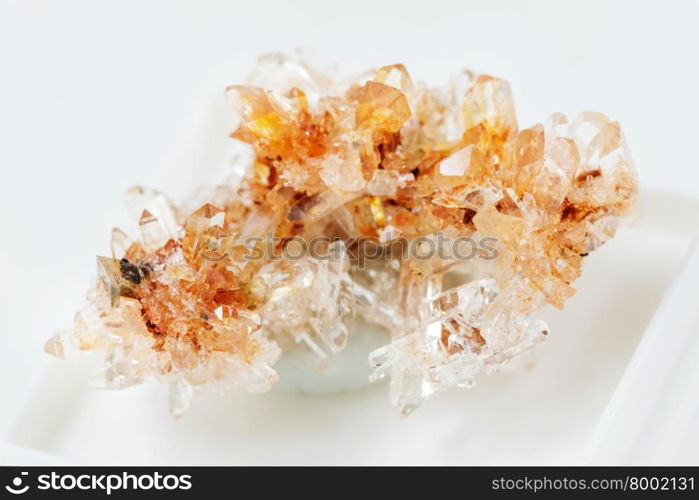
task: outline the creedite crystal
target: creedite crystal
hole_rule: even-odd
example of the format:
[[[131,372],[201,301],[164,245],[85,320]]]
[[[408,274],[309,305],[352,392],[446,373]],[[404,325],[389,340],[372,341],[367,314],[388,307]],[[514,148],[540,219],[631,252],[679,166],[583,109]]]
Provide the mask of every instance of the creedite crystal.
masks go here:
[[[173,414],[185,412],[194,389],[241,387],[250,391],[267,391],[278,378],[273,366],[288,346],[299,342],[316,354],[320,368],[346,346],[356,321],[378,325],[390,333],[391,342],[370,354],[374,380],[390,377],[390,402],[407,415],[435,391],[472,385],[476,376],[492,372],[548,335],[547,325],[530,315],[545,303],[561,308],[574,291],[571,285],[580,275],[583,258],[614,235],[619,220],[635,198],[638,183],[618,124],[600,113],[586,112],[570,121],[556,113],[545,122],[519,131],[509,84],[497,78],[463,72],[446,88],[436,89],[414,82],[401,64],[386,66],[362,79],[339,83],[295,59],[273,54],[262,58],[248,85],[229,86],[226,95],[241,119],[231,137],[249,145],[254,153],[239,184],[215,187],[204,205],[190,213],[157,191],[133,187],[128,199],[141,231],[134,240],[117,228],[112,233],[112,257],[98,257],[99,276],[71,330],[58,333],[47,342],[46,351],[62,358],[69,348],[106,351],[106,369],[91,380],[98,387],[123,388],[153,377],[171,384]],[[493,238],[498,258],[465,260],[452,257],[389,256],[364,267],[351,246],[357,238],[371,238],[385,246],[399,238],[431,240],[440,232],[452,238]],[[270,234],[280,249],[294,241],[327,236],[326,257],[307,255],[296,259],[250,258]]]

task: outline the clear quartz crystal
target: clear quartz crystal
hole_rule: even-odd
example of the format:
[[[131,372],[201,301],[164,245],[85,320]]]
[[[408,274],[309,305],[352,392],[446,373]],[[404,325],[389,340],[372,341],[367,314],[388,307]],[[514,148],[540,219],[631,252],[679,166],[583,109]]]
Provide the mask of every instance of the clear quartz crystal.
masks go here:
[[[319,258],[309,256],[297,261],[271,262],[261,269],[252,283],[257,299],[265,304],[260,310],[265,330],[275,339],[291,338],[294,342],[306,344],[318,357],[317,363],[320,367],[326,362],[328,354],[340,352],[346,345],[354,311],[354,301],[351,288],[351,280],[347,272],[349,260],[342,242],[338,241],[331,245],[326,256]]]

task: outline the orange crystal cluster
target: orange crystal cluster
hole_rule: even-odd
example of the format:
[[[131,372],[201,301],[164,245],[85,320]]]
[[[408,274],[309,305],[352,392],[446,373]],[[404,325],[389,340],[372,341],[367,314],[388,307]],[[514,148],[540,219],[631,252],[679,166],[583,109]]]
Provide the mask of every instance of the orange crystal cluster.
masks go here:
[[[370,323],[387,331],[392,341],[371,354],[372,380],[390,377],[390,401],[407,415],[436,390],[471,385],[475,376],[492,371],[540,341],[549,332],[529,314],[546,302],[560,308],[572,294],[585,256],[609,239],[637,193],[636,179],[618,123],[599,113],[587,112],[569,121],[560,113],[530,128],[519,130],[508,82],[496,78],[463,72],[447,88],[435,89],[414,83],[402,64],[387,66],[353,81],[336,82],[295,59],[275,55],[263,57],[249,84],[229,87],[226,95],[241,119],[231,136],[251,146],[253,155],[238,185],[218,186],[200,208],[191,213],[174,205],[159,192],[134,187],[129,202],[139,218],[140,237],[133,241],[116,228],[112,237],[113,257],[98,257],[100,275],[71,331],[60,332],[47,343],[47,351],[62,357],[68,344],[83,350],[104,349],[109,366],[93,380],[100,387],[122,388],[152,377],[172,383],[172,412],[184,412],[194,389],[239,386],[254,391],[267,391],[278,377],[272,365],[291,344],[304,344],[326,363],[346,346],[361,324]],[[350,249],[356,238],[372,238],[383,246],[398,240],[432,242],[440,233],[452,238],[493,238],[497,252],[494,260],[449,257],[390,256],[362,267]],[[293,239],[331,238],[325,258],[276,259],[257,251],[268,235],[273,235],[277,251]]]

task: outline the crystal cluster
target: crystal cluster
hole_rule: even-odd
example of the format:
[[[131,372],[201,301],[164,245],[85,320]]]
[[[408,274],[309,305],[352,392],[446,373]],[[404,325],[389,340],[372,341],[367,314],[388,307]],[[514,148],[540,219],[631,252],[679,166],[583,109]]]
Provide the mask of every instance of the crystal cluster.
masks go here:
[[[508,82],[488,76],[461,72],[448,87],[436,89],[415,83],[401,64],[386,66],[352,81],[336,81],[295,59],[275,55],[263,57],[248,84],[228,87],[227,98],[241,119],[231,137],[249,145],[253,153],[238,184],[218,185],[194,212],[174,205],[160,192],[134,187],[128,196],[139,221],[139,234],[133,240],[117,228],[112,235],[112,257],[97,257],[99,276],[71,330],[57,333],[47,344],[47,351],[62,358],[67,348],[106,351],[107,368],[92,380],[97,387],[122,388],[152,377],[172,384],[172,412],[184,412],[194,389],[239,386],[251,391],[267,391],[278,378],[273,366],[289,345],[304,344],[316,354],[320,368],[345,347],[358,324],[372,323],[390,332],[391,342],[370,354],[374,380],[390,378],[390,402],[406,415],[437,390],[472,385],[475,376],[493,371],[546,337],[547,326],[529,315],[546,302],[560,308],[571,295],[585,256],[610,238],[637,191],[636,179],[618,123],[599,113],[586,112],[571,120],[555,113],[545,123],[519,130]],[[458,258],[453,255],[384,254],[366,263],[357,239],[369,238],[379,247],[390,247],[395,241],[434,243],[438,234],[475,241],[491,240],[496,258]],[[283,256],[286,246],[325,237],[321,255]]]

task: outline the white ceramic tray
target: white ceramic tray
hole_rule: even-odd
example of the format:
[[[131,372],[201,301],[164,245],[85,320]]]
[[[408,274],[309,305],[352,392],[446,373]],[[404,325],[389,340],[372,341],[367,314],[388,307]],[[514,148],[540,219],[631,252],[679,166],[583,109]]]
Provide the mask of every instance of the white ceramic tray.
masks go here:
[[[190,412],[177,421],[167,413],[167,391],[163,386],[147,385],[119,392],[88,390],[85,381],[98,359],[50,361],[6,430],[0,456],[3,463],[158,464],[473,464],[699,463],[697,427],[699,416],[699,317],[694,286],[699,278],[699,251],[693,246],[699,225],[699,201],[642,189],[642,203],[635,221],[587,259],[583,276],[575,285],[578,290],[564,311],[546,310],[540,315],[549,322],[552,334],[536,351],[531,369],[504,372],[478,381],[476,388],[438,394],[409,418],[401,421],[389,406],[385,386],[325,396],[294,395],[277,392],[261,394],[196,395]]]

